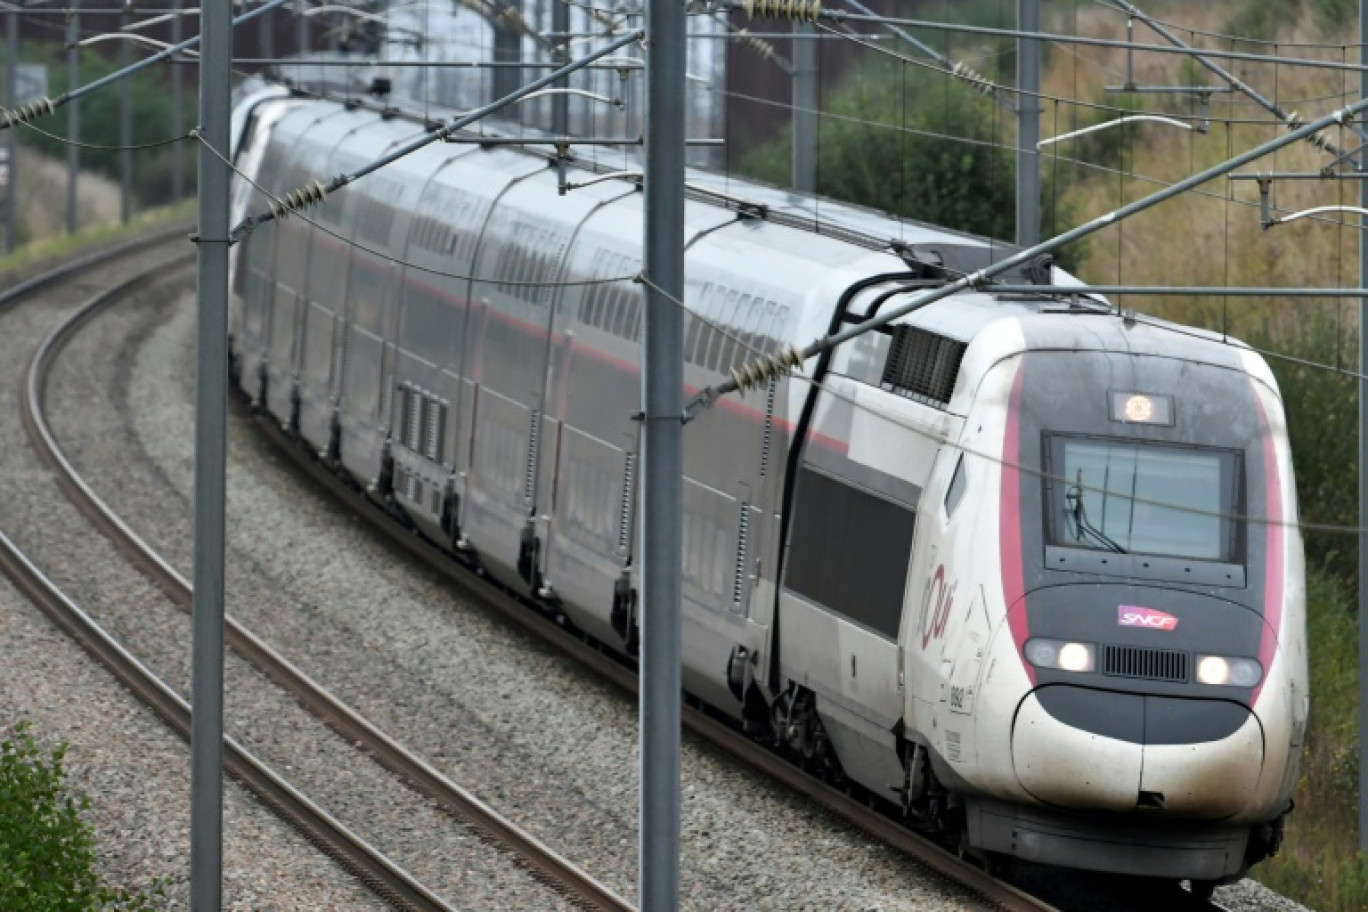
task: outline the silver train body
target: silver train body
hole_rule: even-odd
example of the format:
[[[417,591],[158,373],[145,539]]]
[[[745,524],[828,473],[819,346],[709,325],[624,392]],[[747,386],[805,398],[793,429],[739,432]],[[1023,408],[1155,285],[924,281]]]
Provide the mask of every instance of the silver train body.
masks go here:
[[[958,832],[969,851],[1091,869],[1215,883],[1236,877],[1276,847],[1296,776],[1307,710],[1303,556],[1283,408],[1273,375],[1256,353],[1197,331],[1129,319],[1092,297],[996,296],[991,287],[936,302],[804,366],[822,386],[791,376],[699,411],[684,432],[682,670],[688,692],[810,763],[913,815]],[[352,185],[309,214],[267,223],[234,248],[231,325],[235,376],[244,393],[420,532],[559,613],[584,633],[630,655],[636,636],[641,286],[643,198],[632,183],[609,179],[561,195],[549,156],[516,147],[436,144]],[[806,342],[1006,253],[1001,245],[716,176],[695,173],[687,215],[687,308],[686,388],[700,390],[759,353]],[[369,162],[422,130],[410,120],[275,92],[244,99],[236,110],[237,167],[275,196]],[[262,192],[238,182],[236,217],[267,208]],[[1038,263],[1033,278],[1071,284],[1062,271]]]

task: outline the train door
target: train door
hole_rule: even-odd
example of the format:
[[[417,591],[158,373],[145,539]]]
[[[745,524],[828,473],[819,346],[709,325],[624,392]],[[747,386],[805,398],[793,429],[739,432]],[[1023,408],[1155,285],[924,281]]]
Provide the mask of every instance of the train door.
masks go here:
[[[289,421],[293,408],[298,316],[305,283],[304,266],[307,260],[310,226],[299,219],[273,221],[273,247],[269,280],[265,282],[258,300],[259,310],[249,304],[246,316],[247,327],[260,326],[258,349],[243,348],[249,359],[245,367],[256,374],[254,397],[268,412],[283,422]],[[282,169],[280,186],[288,187],[308,173],[298,164],[292,162]],[[281,153],[292,158],[305,155],[309,150],[296,148]],[[259,359],[252,365],[250,355],[259,352]]]
[[[357,193],[343,193],[326,199],[312,215],[320,228],[312,230],[307,259],[305,293],[300,303],[301,341],[299,348],[299,365],[292,423],[301,436],[320,452],[326,451],[331,435],[335,401],[333,395],[337,369],[335,358],[347,291],[347,264],[356,219],[367,214],[358,204]],[[329,173],[347,173],[365,163],[364,157],[336,148],[328,159]]]
[[[831,377],[820,395],[794,482],[780,600],[780,657],[782,673],[886,732],[902,717],[899,634],[921,490],[934,458],[935,442],[906,431],[863,405],[862,398],[879,392],[841,377]],[[923,464],[894,471],[889,462],[902,460],[909,451],[920,456]]]
[[[549,344],[544,394],[543,443],[533,507],[537,563],[534,573],[547,596],[581,608],[579,623],[597,626],[596,635],[610,637],[613,600],[621,598],[621,522],[623,478],[628,454],[635,463],[637,447],[630,409],[602,416],[612,428],[607,439],[622,446],[606,448],[572,427],[572,415],[583,415],[583,409],[574,410],[571,400],[576,391],[585,396],[583,363],[603,357],[581,333],[583,310],[591,298],[611,308],[612,346],[637,345],[641,323],[641,289],[627,278],[638,274],[641,265],[636,255],[599,250],[592,261],[575,254],[585,227],[597,213],[620,220],[623,202],[635,199],[635,190],[615,183],[586,187],[563,213],[572,233],[553,263],[546,295],[551,302],[553,337]],[[568,550],[559,547],[560,512],[573,507],[593,511],[602,548],[592,566],[566,559]],[[635,393],[639,385],[620,362],[607,369],[615,386]],[[615,407],[602,385],[600,393],[579,404],[593,410]],[[586,287],[575,283],[585,275],[586,261],[589,275],[619,279],[611,284]],[[573,483],[570,478],[571,465],[578,467]],[[586,246],[591,250],[598,245],[592,238]]]
[[[535,584],[539,542],[532,522],[543,446],[546,375],[549,353],[553,345],[553,312],[540,287],[563,254],[568,232],[548,225],[543,212],[524,211],[507,202],[520,184],[514,184],[491,214],[476,257],[471,296],[481,306],[480,337],[469,340],[479,378],[471,414],[471,441],[468,495],[462,507],[462,532],[491,573],[508,584],[521,587]]]
[[[640,428],[632,416],[640,409],[639,340],[642,317],[641,287],[625,278],[640,270],[640,258],[601,247],[602,239],[596,234],[574,253],[567,268],[572,275],[616,280],[567,289],[563,313],[574,341],[559,382],[560,436],[543,574],[577,625],[603,640],[625,647],[634,642],[635,604],[630,574],[634,543],[636,480],[639,468]]]
[[[407,189],[404,179],[375,174],[357,189],[355,241],[348,260],[345,307],[338,316],[333,359],[335,366],[331,395],[333,405],[325,456],[346,466],[353,476],[368,480],[377,477],[384,440],[378,432],[385,305],[392,297],[398,269],[388,255],[403,249],[393,238],[402,236],[407,202],[418,193]]]
[[[275,226],[272,222],[260,226],[242,238],[231,261],[232,274],[229,328],[233,361],[234,383],[254,398],[259,398],[261,391],[259,365],[266,341],[266,318],[273,289]],[[294,104],[275,98],[266,103],[254,105],[242,127],[243,131],[234,162],[244,174],[253,175],[256,183],[240,178],[234,182],[231,223],[236,224],[248,215],[262,211],[268,204],[267,192],[279,193],[280,165],[290,157],[291,145],[274,137],[273,127],[289,112]]]

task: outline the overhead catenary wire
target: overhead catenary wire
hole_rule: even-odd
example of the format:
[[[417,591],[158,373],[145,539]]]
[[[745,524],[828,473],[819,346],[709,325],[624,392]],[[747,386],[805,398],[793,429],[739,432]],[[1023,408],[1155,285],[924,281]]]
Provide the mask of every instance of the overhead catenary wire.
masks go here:
[[[1207,53],[1193,48],[1163,26],[1127,0],[1111,0],[1126,11],[1128,15],[1140,20],[1172,44],[1187,51],[1191,58],[1236,90],[1267,110],[1291,130],[1302,123],[1297,113],[1284,110],[1276,101],[1268,99],[1247,83],[1214,62]],[[1340,155],[1340,150],[1326,139],[1313,133],[1306,141],[1332,155]],[[1366,135],[1354,124],[1351,128],[1361,136]]]
[[[858,14],[834,10],[820,9],[817,22],[846,23],[852,22],[902,26],[912,28],[1011,38],[1032,38],[1047,42],[1073,44],[1149,52],[1172,55],[1189,56],[1192,51],[1168,45],[1134,43],[1117,39],[1108,39],[1039,31],[1030,31],[899,17]],[[1210,57],[1264,64],[1285,64],[1340,71],[1360,72],[1368,68],[1361,64],[1259,54],[1235,51],[1205,50],[1200,52]],[[738,0],[730,0],[730,9],[745,11],[744,4]]]
[[[967,145],[992,148],[1004,148],[1000,143],[995,146],[991,141],[947,134],[863,118],[831,111],[823,111],[822,116],[829,121],[843,121],[881,130],[898,131],[911,135],[944,140]],[[1074,167],[1096,172],[1105,176],[1125,176],[1132,180],[1152,186],[1164,187],[1171,186],[1172,182],[1150,175],[1121,169],[1052,152],[1051,157]],[[726,91],[714,89],[715,93],[761,105],[788,109],[791,104],[731,90]],[[1190,191],[1197,196],[1253,209],[1259,208],[1259,202],[1236,199],[1229,199],[1223,194],[1219,194],[1200,188],[1194,188]],[[1338,220],[1315,218],[1327,224],[1338,224]],[[1010,144],[1004,147],[1010,152],[1017,148]],[[1268,126],[1267,121],[1251,122]]]

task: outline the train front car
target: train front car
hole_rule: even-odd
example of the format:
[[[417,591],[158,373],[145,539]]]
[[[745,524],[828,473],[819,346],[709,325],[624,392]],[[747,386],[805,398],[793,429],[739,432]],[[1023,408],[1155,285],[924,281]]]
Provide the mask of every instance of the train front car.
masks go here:
[[[908,717],[925,738],[935,779],[963,798],[970,847],[1050,864],[1211,884],[1234,878],[1276,849],[1296,775],[1307,710],[1303,557],[1285,423],[1275,381],[1263,360],[1248,350],[1183,329],[1046,307],[1038,313],[990,324],[967,350],[961,380],[978,383],[959,444],[963,456],[947,486],[943,515],[920,544],[912,578],[930,580],[908,636]]]

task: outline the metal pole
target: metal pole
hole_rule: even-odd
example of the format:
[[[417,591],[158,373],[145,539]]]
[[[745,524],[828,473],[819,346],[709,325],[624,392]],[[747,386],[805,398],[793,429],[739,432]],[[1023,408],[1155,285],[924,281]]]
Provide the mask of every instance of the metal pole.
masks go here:
[[[512,62],[521,61],[522,37],[505,15],[500,15],[493,22],[494,57],[495,61]],[[505,97],[515,91],[521,82],[521,71],[515,67],[495,69],[493,77],[493,98]],[[505,12],[516,10],[520,13],[520,4],[515,0],[506,0],[502,7]]]
[[[67,191],[67,231],[70,236],[77,232],[78,214],[78,187],[80,163],[80,130],[79,101],[68,105],[67,116],[67,134],[69,141],[67,147],[68,184]],[[68,87],[73,87],[79,82],[80,50],[78,46],[80,14],[74,11],[67,21],[67,41]]]
[[[792,128],[793,132],[791,170],[791,181],[794,191],[811,194],[816,192],[817,148],[817,43],[812,39],[815,33],[811,24],[795,22],[793,26],[792,83]]]
[[[1017,56],[1018,120],[1016,210],[1016,244],[1025,247],[1034,246],[1040,240],[1040,184],[1038,144],[1040,140],[1040,50],[1037,38],[1018,38]],[[1025,32],[1039,32],[1039,0],[1018,0],[1018,27]]]
[[[119,113],[120,171],[121,203],[120,214],[121,224],[127,225],[131,218],[132,171],[133,167],[132,151],[131,78],[126,78],[120,81]],[[121,70],[126,68],[130,61],[130,43],[124,40],[120,43],[119,64]],[[120,13],[120,29],[126,28],[128,24],[128,17],[126,13]]]
[[[1359,713],[1359,815],[1358,844],[1361,851],[1368,851],[1368,536],[1359,533],[1358,543]],[[1368,513],[1368,378],[1359,383],[1358,504],[1359,527],[1363,529]],[[1368,300],[1361,298],[1359,308],[1359,370],[1361,377],[1368,366]],[[1368,289],[1368,224],[1368,217],[1360,217],[1361,229],[1358,238],[1360,285]],[[1359,0],[1360,62],[1368,67],[1368,0]],[[1368,100],[1368,69],[1360,70],[1360,94]],[[1368,209],[1368,180],[1360,183],[1360,205]],[[1359,170],[1364,172],[1366,156],[1359,155]]]
[[[645,192],[645,345],[643,367],[644,460],[642,614],[641,619],[639,905],[641,912],[673,912],[677,907],[679,867],[680,665],[681,536],[680,532],[683,377],[682,343],[684,276],[683,248],[685,147],[684,138],[686,52],[684,4],[676,0],[650,0],[647,9],[647,96]]]
[[[228,2],[203,3],[201,15],[202,55],[199,68],[200,132],[198,214],[198,291],[194,509],[191,838],[191,909],[195,912],[219,912],[221,901],[222,825],[224,564],[227,379],[227,310],[228,288],[229,169],[219,157],[229,154],[229,133],[232,39],[231,6]]]
[[[295,8],[296,24],[296,55],[303,57],[308,47],[307,19],[303,14],[305,10],[305,0],[297,0]]]
[[[1291,126],[1297,123],[1295,112],[1289,113],[1275,102],[1265,97],[1251,86],[1217,64],[1211,58],[1214,52],[1199,52],[1140,9],[1125,0],[1117,0],[1117,4],[1130,15],[1142,21],[1153,31],[1178,48],[1190,53],[1191,57],[1216,76],[1272,114],[1285,124]],[[1341,152],[1332,142],[1326,141],[1320,145],[1330,154],[1336,155]],[[1356,124],[1348,125],[1363,138],[1368,138],[1368,134]],[[1361,71],[1360,76],[1362,84],[1363,77]]]
[[[274,46],[274,18],[268,15],[264,15],[259,19],[260,37],[260,47],[262,56],[269,59],[275,57]]]
[[[569,0],[552,0],[552,31],[555,36],[554,63],[563,67],[570,59],[567,34],[569,30]],[[568,103],[569,95],[562,93],[552,96],[552,133],[560,138],[569,135]],[[569,87],[571,79],[567,78],[555,84],[562,88]]]
[[[173,136],[184,136],[183,66],[173,65],[170,73],[171,82],[172,104],[171,120]],[[172,202],[178,202],[184,198],[184,172],[185,168],[183,144],[178,142],[171,146],[172,185],[171,190]],[[174,15],[171,24],[171,40],[173,45],[182,42],[182,15]],[[182,8],[183,0],[174,0],[174,7],[178,14]]]
[[[17,192],[19,172],[18,163],[18,146],[16,132],[11,130],[7,139],[8,171],[4,205],[5,233],[5,251],[10,254],[17,246]],[[17,107],[18,12],[11,11],[7,17],[6,44],[6,107],[11,110]]]

